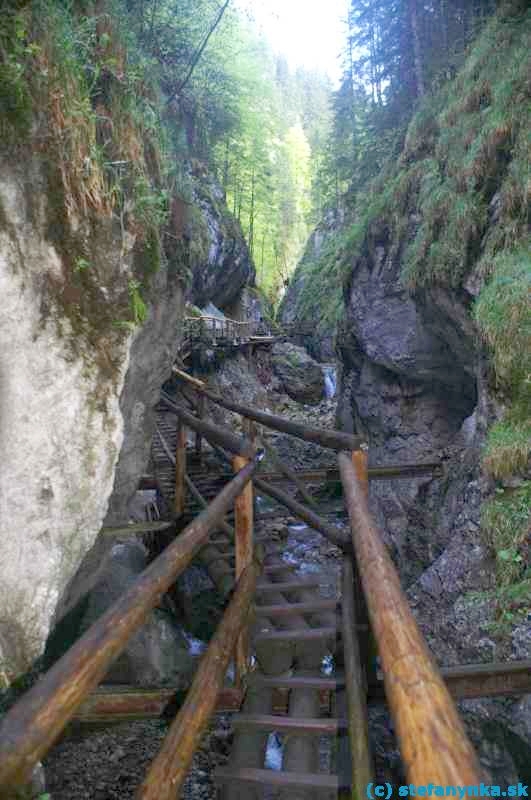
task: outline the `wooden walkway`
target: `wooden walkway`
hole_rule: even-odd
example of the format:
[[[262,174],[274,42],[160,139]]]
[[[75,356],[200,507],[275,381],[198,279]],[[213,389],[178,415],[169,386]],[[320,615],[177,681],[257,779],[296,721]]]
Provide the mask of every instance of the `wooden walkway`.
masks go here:
[[[228,765],[215,774],[223,800],[317,800],[364,796],[374,771],[369,745],[367,704],[387,702],[392,717],[408,783],[474,786],[483,775],[452,698],[531,693],[531,662],[469,666],[439,671],[413,617],[395,569],[370,514],[367,501],[369,480],[381,477],[397,479],[440,469],[440,464],[386,465],[368,470],[367,449],[362,439],[345,433],[310,427],[217,397],[198,380],[176,373],[198,395],[192,409],[180,404],[180,398],[162,395],[153,449],[151,481],[165,498],[169,519],[151,523],[152,536],[165,535],[169,543],[124,594],[10,710],[0,722],[0,796],[5,800],[19,798],[33,769],[72,719],[105,722],[165,714],[173,704],[178,710],[160,752],[138,790],[137,800],[176,800],[209,719],[219,709],[232,709],[235,737]],[[195,557],[199,557],[226,600],[226,608],[183,703],[175,692],[97,688],[109,667],[160,600]],[[287,469],[277,457],[277,467],[292,491],[273,485],[279,473],[259,477],[263,456],[252,437],[255,423],[337,451],[339,476],[349,520],[349,534],[292,495],[310,496],[303,476]],[[293,564],[283,558],[282,543],[271,532],[271,513],[281,507],[308,523],[337,548],[341,566],[341,598],[323,596],[321,575],[299,576]],[[248,424],[249,438],[208,422],[208,402],[243,415]],[[282,737],[282,769],[271,770],[265,760],[271,735]],[[270,512],[258,514],[253,509],[253,487],[277,501]],[[218,461],[213,472],[208,471],[203,444],[205,438]],[[335,665],[330,675],[323,672],[323,658],[333,655]],[[236,683],[227,685],[228,667],[232,661]],[[132,535],[145,532],[146,522],[128,529]],[[329,471],[315,469],[314,476],[328,481]],[[187,429],[196,433],[193,447],[187,446]],[[376,645],[380,660],[377,670],[373,654]]]

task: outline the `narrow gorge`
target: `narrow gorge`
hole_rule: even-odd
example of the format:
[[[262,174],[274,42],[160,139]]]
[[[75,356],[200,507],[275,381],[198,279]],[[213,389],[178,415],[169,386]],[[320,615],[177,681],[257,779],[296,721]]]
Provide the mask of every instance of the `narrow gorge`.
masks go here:
[[[453,698],[485,782],[507,788],[531,783],[531,12],[523,0],[433,3],[360,0],[305,11],[293,0],[297,24],[343,54],[341,74],[333,74],[270,37],[289,28],[288,6],[277,13],[258,4],[184,0],[107,1],[7,0],[0,24],[0,288],[0,489],[3,544],[0,577],[0,731],[0,799],[55,800],[168,797],[238,800],[356,797],[356,778],[340,783],[351,754],[341,732],[352,719],[348,640],[339,618],[349,612],[343,577],[354,564],[355,627],[374,781],[395,786],[414,782],[402,726],[396,715],[380,625],[401,626],[371,600],[371,578],[361,570],[341,453],[350,449],[361,489],[367,479],[369,516],[395,566],[403,597]],[[244,486],[212,527],[218,537],[202,543],[126,638],[85,698],[63,699],[66,717],[42,755],[27,755],[14,784],[6,780],[20,730],[43,740],[51,706],[35,716],[16,709],[92,630],[161,565],[171,548],[190,538],[238,472],[253,465],[250,518],[255,540],[246,557],[263,569],[251,615],[249,651],[241,631],[211,720],[178,795],[169,777],[150,794],[144,777],[209,652],[242,584]],[[99,683],[103,692],[129,691],[146,707],[121,723],[82,719]],[[343,42],[328,43],[334,11],[346,19]],[[470,688],[451,690],[452,674],[469,665]],[[295,620],[276,627],[260,606]],[[497,686],[482,679],[482,669],[501,675]],[[266,737],[262,729],[272,713],[280,718]],[[366,475],[355,455],[369,454]]]

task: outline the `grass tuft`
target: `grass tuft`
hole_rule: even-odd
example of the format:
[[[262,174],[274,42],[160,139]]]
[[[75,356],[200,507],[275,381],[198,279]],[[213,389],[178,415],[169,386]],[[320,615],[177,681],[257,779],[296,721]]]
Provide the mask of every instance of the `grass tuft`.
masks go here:
[[[497,587],[510,587],[523,581],[531,579],[531,552],[529,539],[531,520],[531,481],[527,481],[517,490],[498,489],[494,498],[484,506],[482,516],[482,531],[486,542],[496,554]]]

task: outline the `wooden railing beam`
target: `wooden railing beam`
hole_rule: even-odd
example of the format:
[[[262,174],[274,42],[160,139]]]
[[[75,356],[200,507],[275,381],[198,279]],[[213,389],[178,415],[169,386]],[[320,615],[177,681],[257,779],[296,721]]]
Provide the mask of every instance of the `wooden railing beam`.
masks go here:
[[[193,430],[201,432],[210,443],[221,446],[235,455],[240,455],[250,459],[254,458],[256,450],[248,440],[234,434],[229,430],[220,426],[199,419],[177,404],[163,392],[161,396],[161,401],[167,408],[178,416],[185,425]]]
[[[202,735],[215,708],[217,698],[222,688],[229,661],[239,635],[246,622],[255,588],[259,567],[258,562],[253,562],[241,575],[231,601],[199,667],[180,711],[164,741],[163,747],[152,764],[147,776],[136,796],[138,800],[170,800],[178,796],[185,780],[194,754],[199,746]]]
[[[209,391],[205,383],[194,378],[190,381],[190,377],[184,372],[174,367],[173,371],[175,375],[183,380],[193,383],[194,387],[201,392],[213,402],[229,410],[239,414],[274,430],[291,435],[304,441],[317,444],[324,448],[339,451],[348,450],[352,451],[357,449],[366,442],[364,438],[339,431],[310,427],[279,416],[267,413],[256,408],[235,403]]]
[[[118,657],[133,634],[144,622],[148,614],[207,541],[210,532],[218,523],[250,480],[258,464],[257,456],[225,487],[207,509],[198,516],[144,571],[117,602],[112,605],[44,676],[6,715],[0,723],[0,791],[25,784],[33,768],[51,746],[89,692],[99,684],[113,661]]]
[[[347,453],[340,453],[339,464],[351,524],[353,543],[371,620],[382,664],[387,698],[394,721],[408,782],[419,785],[430,782],[442,785],[472,785],[481,783],[481,773],[474,750],[467,736],[452,699],[434,662],[402,591],[396,570],[382,540],[371,519],[365,494],[357,478],[351,458]]]
[[[281,490],[256,477],[254,480],[254,484],[260,491],[276,500],[287,508],[312,528],[323,534],[331,543],[340,548],[347,551],[352,551],[352,544],[349,538],[341,531],[336,527],[329,523],[315,512],[303,505]]]

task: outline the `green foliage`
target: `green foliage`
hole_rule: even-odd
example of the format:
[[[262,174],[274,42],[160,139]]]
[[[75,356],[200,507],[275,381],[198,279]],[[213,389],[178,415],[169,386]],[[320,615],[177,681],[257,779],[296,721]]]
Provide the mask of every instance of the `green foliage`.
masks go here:
[[[528,413],[527,420],[523,415],[520,417],[521,408],[517,405],[507,415],[505,419],[496,423],[489,432],[482,463],[486,472],[496,479],[502,479],[517,473],[523,473],[526,469],[531,451],[531,418]]]
[[[525,399],[531,408],[531,257],[530,242],[526,243],[512,250],[503,251],[491,261],[492,277],[483,290],[475,306],[475,317],[485,339],[492,349],[494,366],[500,383],[508,387],[513,397]]]
[[[527,540],[531,521],[531,482],[527,481],[517,490],[499,489],[493,499],[484,506],[482,517],[482,529],[486,541],[496,554],[497,580],[498,587],[509,587],[522,581],[531,579],[531,566]]]
[[[147,307],[145,302],[143,299],[140,291],[141,285],[137,280],[130,280],[128,286],[131,309],[134,325],[140,325],[147,319]]]

